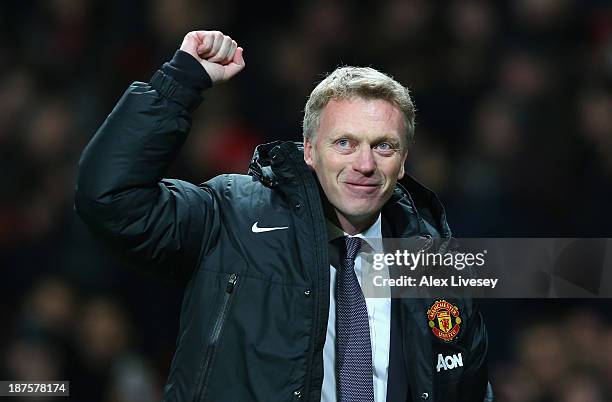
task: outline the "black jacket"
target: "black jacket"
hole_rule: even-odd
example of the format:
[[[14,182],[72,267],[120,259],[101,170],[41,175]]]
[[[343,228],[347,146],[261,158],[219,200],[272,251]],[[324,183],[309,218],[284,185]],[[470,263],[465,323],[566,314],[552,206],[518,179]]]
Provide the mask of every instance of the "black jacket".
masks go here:
[[[149,83],[136,82],[130,86],[82,154],[74,208],[92,231],[138,267],[171,279],[184,281],[186,287],[181,313],[177,348],[164,392],[164,402],[211,401],[319,401],[323,374],[323,354],[329,306],[329,268],[328,243],[322,204],[316,179],[304,162],[301,148],[292,142],[280,142],[258,146],[249,168],[249,175],[222,175],[200,185],[161,178],[186,138],[190,127],[191,113],[201,100],[199,88],[189,84],[195,61],[179,52],[171,64],[165,64]],[[418,401],[483,401],[487,385],[486,358],[487,338],[481,315],[472,301],[452,300],[462,318],[461,331],[452,342],[444,342],[433,335],[425,313],[434,300],[420,299],[395,299],[392,304],[393,321],[389,397]],[[383,229],[386,236],[403,237],[421,235],[450,237],[444,211],[436,196],[407,176],[399,184],[382,212],[388,223]],[[462,353],[464,366],[437,373],[438,356]],[[290,226],[285,230],[254,234],[252,227],[256,221],[261,227]]]

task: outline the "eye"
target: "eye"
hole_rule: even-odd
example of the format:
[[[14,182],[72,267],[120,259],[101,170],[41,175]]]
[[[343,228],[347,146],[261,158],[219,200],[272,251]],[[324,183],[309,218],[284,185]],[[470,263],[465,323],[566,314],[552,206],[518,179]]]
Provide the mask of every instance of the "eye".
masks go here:
[[[388,142],[383,142],[378,144],[373,148],[376,150],[380,152],[381,154],[386,155],[390,155],[394,153],[396,151],[397,147]]]
[[[350,146],[350,144],[349,140],[345,139],[341,139],[336,141],[336,145],[337,145],[341,148],[347,148],[347,150]]]
[[[340,138],[342,139],[339,139],[334,142],[334,146],[338,152],[347,153],[349,153],[353,151],[355,147],[355,143],[349,139],[344,138]]]

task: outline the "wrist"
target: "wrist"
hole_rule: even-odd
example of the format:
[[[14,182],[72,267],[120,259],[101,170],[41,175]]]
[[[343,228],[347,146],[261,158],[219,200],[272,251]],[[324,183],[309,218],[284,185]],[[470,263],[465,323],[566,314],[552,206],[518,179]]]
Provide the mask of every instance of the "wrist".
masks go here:
[[[195,90],[199,92],[212,87],[213,83],[211,78],[204,68],[193,56],[186,52],[178,49],[172,60],[166,63],[162,67],[162,71],[170,76],[181,85]]]

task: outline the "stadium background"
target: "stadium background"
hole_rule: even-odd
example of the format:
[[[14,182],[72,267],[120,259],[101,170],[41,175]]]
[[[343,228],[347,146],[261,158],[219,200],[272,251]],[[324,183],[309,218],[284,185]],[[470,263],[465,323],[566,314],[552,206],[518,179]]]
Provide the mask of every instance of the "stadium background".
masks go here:
[[[411,88],[418,110],[415,148],[409,159],[409,171],[440,194],[456,236],[610,237],[612,189],[612,4],[603,0],[429,1],[306,1],[265,4],[261,2],[172,0],[136,1],[65,0],[31,1],[4,0],[0,5],[0,253],[0,379],[70,379],[72,400],[86,402],[158,402],[174,348],[182,291],[125,268],[92,238],[71,209],[78,155],[128,85],[135,80],[146,81],[177,49],[185,32],[194,29],[220,29],[243,45],[248,68],[231,82],[210,91],[195,117],[192,135],[168,175],[199,183],[220,172],[245,172],[254,144],[277,139],[300,140],[301,111],[313,84],[339,64],[369,65],[389,73]],[[489,326],[491,378],[499,401],[538,401],[584,402],[612,400],[612,302],[601,300],[488,300],[481,304]]]

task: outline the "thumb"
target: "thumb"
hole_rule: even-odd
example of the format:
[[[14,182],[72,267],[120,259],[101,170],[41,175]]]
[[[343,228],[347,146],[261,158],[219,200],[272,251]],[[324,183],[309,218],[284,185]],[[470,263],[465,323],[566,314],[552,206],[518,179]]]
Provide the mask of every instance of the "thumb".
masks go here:
[[[245,62],[243,56],[243,49],[242,47],[238,47],[235,53],[233,61],[235,63],[242,66],[243,67],[245,66]]]
[[[243,47],[238,47],[234,55],[234,59],[227,65],[225,66],[226,72],[226,78],[231,78],[242,70],[245,66],[245,62],[243,56]]]

